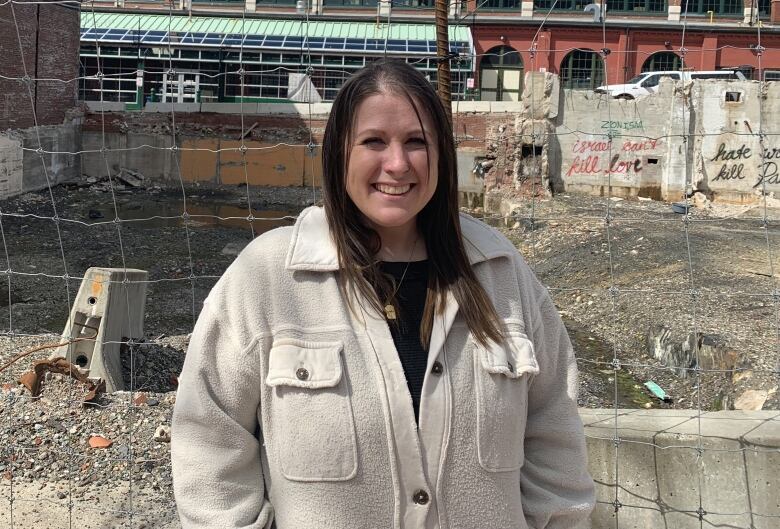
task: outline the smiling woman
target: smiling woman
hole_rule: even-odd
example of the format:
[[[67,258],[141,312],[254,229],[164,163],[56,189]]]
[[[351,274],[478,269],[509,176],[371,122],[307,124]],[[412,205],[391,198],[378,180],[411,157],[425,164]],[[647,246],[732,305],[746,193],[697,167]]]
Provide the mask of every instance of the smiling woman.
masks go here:
[[[476,279],[467,257],[461,235],[457,196],[457,168],[455,147],[449,120],[432,86],[420,72],[400,61],[381,61],[365,68],[347,82],[334,102],[324,136],[323,147],[324,207],[327,218],[345,220],[330,223],[330,233],[335,244],[341,268],[339,286],[351,309],[356,296],[364,299],[378,311],[391,307],[396,314],[400,309],[396,295],[402,281],[381,270],[380,262],[427,262],[431,272],[428,277],[422,320],[415,325],[419,330],[419,340],[424,346],[430,341],[435,313],[443,311],[448,295],[453,297],[475,337],[482,343],[501,339],[500,321],[486,293]]]
[[[420,115],[415,102],[402,97],[384,93],[379,93],[366,98],[357,109],[346,179],[346,189],[348,196],[379,236],[382,244],[377,256],[385,260],[392,261],[407,257],[408,249],[417,237],[416,217],[433,196],[438,180],[437,172],[438,156],[434,126],[427,114]],[[412,260],[424,259],[424,246],[420,245],[418,255],[412,255]]]
[[[576,364],[569,339],[549,296],[509,241],[488,226],[458,211],[455,145],[446,113],[429,82],[410,65],[384,60],[357,72],[341,89],[332,107],[323,142],[324,207],[307,208],[292,227],[274,229],[253,240],[210,292],[192,335],[179,386],[173,420],[172,454],[175,495],[183,528],[358,529],[527,529],[587,527],[594,500],[593,483],[586,470],[584,437],[576,406]]]

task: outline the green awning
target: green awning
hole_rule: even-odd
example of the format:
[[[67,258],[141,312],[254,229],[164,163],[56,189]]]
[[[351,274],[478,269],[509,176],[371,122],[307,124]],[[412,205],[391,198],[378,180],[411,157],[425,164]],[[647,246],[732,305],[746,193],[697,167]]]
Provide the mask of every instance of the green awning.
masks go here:
[[[380,52],[398,55],[435,54],[435,24],[377,24],[372,22],[315,21],[266,19],[171,15],[158,14],[94,13],[85,10],[81,15],[81,42],[122,45],[173,46],[261,49],[305,49],[327,53],[338,52],[375,53]],[[466,26],[449,26],[450,50],[463,55],[472,55],[473,47],[470,29]]]

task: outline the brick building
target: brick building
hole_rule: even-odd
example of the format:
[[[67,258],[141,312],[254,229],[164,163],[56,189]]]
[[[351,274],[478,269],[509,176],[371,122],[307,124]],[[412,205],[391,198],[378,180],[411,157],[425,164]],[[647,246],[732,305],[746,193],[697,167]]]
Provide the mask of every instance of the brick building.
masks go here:
[[[457,49],[462,58],[451,63],[455,70],[452,99],[515,100],[520,97],[524,73],[528,71],[547,71],[559,74],[564,88],[591,89],[603,83],[622,83],[643,71],[740,69],[750,79],[780,80],[780,0],[603,0],[606,11],[602,22],[599,18],[602,0],[466,0],[450,3],[450,24],[469,45]],[[302,23],[335,23],[342,24],[347,38],[352,25],[429,27],[434,21],[434,0],[231,0],[220,2],[191,0],[153,1],[116,1],[95,3],[99,11],[119,13],[170,13],[187,18],[210,17],[229,17],[246,22],[259,19]],[[321,92],[325,101],[341,84],[338,78],[323,83]],[[348,71],[353,67],[345,61],[332,67]],[[383,50],[376,49],[373,56],[383,55]]]
[[[76,111],[79,68],[79,7],[74,4],[59,4],[41,1],[33,3],[3,3],[0,7],[0,119],[0,199],[31,190],[44,188],[51,184],[78,177],[80,173],[80,157],[68,153],[79,151],[80,142],[80,122]],[[40,148],[40,155],[35,151]]]
[[[4,3],[0,8],[0,63],[0,129],[23,129],[35,126],[35,116],[39,125],[57,125],[63,123],[67,111],[73,108],[77,101],[77,78],[79,74],[79,10],[77,6],[51,3],[19,4]],[[15,80],[29,78],[28,82]]]
[[[597,9],[590,13],[583,12],[585,0],[562,0],[558,2],[538,0],[523,3],[519,13],[507,7],[502,10],[511,14],[502,22],[498,16],[499,8],[482,12],[482,22],[474,24],[474,39],[478,61],[475,76],[483,94],[492,93],[499,99],[513,99],[520,85],[502,86],[501,82],[511,71],[548,71],[560,75],[563,88],[593,89],[601,84],[623,83],[642,72],[672,70],[707,71],[738,68],[749,79],[780,80],[780,2],[741,0],[698,0],[681,7],[678,0],[622,0],[606,4],[611,7],[602,23]],[[549,12],[550,16],[540,30],[540,19]]]

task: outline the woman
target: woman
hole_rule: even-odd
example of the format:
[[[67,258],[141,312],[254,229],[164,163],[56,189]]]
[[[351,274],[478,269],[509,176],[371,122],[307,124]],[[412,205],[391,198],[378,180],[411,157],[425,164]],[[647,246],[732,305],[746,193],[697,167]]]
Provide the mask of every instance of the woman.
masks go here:
[[[190,342],[174,410],[172,451],[175,494],[183,528],[372,529],[398,528],[505,529],[586,527],[593,502],[593,483],[587,473],[583,432],[576,408],[576,366],[568,337],[551,299],[511,244],[491,228],[458,212],[456,157],[449,124],[441,103],[425,77],[403,62],[383,61],[362,70],[345,83],[332,107],[323,142],[324,206],[303,210],[294,227],[273,230],[255,239],[225,273],[207,298]]]

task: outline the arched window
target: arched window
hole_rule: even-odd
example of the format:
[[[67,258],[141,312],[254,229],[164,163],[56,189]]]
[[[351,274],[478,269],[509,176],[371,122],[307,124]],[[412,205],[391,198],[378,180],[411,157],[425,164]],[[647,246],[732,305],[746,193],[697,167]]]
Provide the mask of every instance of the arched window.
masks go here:
[[[565,56],[561,64],[560,71],[560,76],[563,88],[586,89],[593,89],[604,84],[604,67],[602,59],[597,52],[590,50],[574,50]]]
[[[642,72],[671,71],[679,71],[683,65],[681,59],[675,52],[657,52],[648,57],[644,63],[641,70]]]
[[[523,63],[519,53],[511,47],[505,46],[499,46],[490,49],[480,62],[480,99],[484,101],[519,101],[521,96],[523,77]]]

